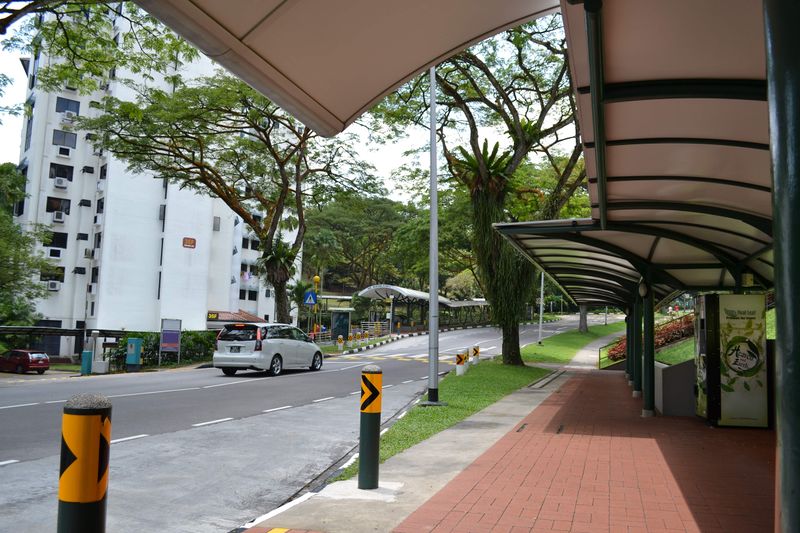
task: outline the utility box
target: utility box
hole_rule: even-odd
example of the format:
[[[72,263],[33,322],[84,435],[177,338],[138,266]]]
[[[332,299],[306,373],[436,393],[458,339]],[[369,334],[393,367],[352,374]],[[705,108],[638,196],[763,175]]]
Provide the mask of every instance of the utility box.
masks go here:
[[[347,340],[350,334],[351,318],[351,313],[355,310],[352,308],[330,308],[331,316],[331,338],[334,339],[341,335],[343,339]]]
[[[92,371],[92,364],[93,352],[90,350],[83,350],[81,358],[81,375],[90,375]]]
[[[725,295],[709,294],[697,296],[695,319],[696,344],[695,359],[696,376],[695,389],[695,413],[714,425],[728,426],[769,427],[769,386],[766,329],[766,298],[764,294],[731,294]]]
[[[126,355],[126,372],[138,372],[141,366],[142,340],[141,338],[127,338]]]

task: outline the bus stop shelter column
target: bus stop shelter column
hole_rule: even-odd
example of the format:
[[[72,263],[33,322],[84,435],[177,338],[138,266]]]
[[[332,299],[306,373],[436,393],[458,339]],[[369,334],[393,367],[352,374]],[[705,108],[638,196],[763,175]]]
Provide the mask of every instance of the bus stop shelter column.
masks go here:
[[[640,294],[643,294],[643,329],[642,368],[643,402],[642,417],[654,416],[655,411],[655,384],[654,345],[655,341],[654,332],[654,296],[652,288],[647,284],[645,285],[640,285]]]
[[[634,301],[633,311],[632,338],[633,374],[633,397],[640,397],[642,390],[642,313],[643,303],[641,298],[637,295]]]
[[[800,531],[800,407],[800,330],[797,326],[800,315],[800,300],[797,296],[800,285],[800,280],[796,274],[800,259],[800,211],[797,207],[800,203],[800,32],[797,28],[797,22],[800,18],[800,3],[795,0],[764,0],[771,155],[772,159],[775,261],[776,327],[776,404],[777,450],[776,530],[786,533]]]
[[[626,326],[626,377],[629,385],[633,385],[633,356],[632,333],[632,326],[633,322],[632,311],[632,305],[628,310],[625,318]]]

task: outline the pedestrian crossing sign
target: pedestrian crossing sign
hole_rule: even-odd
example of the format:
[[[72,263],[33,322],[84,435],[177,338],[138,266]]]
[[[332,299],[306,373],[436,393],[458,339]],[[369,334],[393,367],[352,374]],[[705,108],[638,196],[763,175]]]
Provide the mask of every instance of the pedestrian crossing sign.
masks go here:
[[[311,290],[305,292],[303,300],[304,304],[307,305],[312,306],[317,304],[317,295],[315,291]]]

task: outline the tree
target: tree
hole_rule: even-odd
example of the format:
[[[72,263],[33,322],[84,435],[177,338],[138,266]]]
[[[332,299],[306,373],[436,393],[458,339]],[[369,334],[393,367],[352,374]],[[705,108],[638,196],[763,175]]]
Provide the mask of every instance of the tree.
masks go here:
[[[126,162],[132,172],[148,171],[189,189],[221,199],[252,229],[262,243],[261,271],[275,290],[277,321],[290,321],[287,285],[306,234],[305,203],[317,201],[337,190],[350,189],[371,190],[368,169],[350,149],[347,135],[325,140],[282,111],[265,97],[231,76],[219,74],[184,84],[177,79],[175,89],[142,88],[135,103],[110,97],[104,98],[102,115],[97,118],[80,117],[76,128],[95,132],[99,143]],[[281,235],[292,236],[291,242],[285,242]]]
[[[443,110],[437,133],[451,179],[468,192],[472,209],[473,250],[478,266],[478,278],[492,307],[492,317],[503,330],[503,361],[507,364],[521,364],[518,323],[524,317],[524,305],[533,295],[534,268],[492,229],[492,223],[516,219],[509,209],[509,196],[542,187],[536,183],[521,183],[524,174],[519,170],[536,153],[551,167],[554,182],[536,215],[549,218],[557,215],[568,203],[574,192],[585,184],[585,175],[580,164],[582,151],[575,116],[575,104],[569,81],[566,44],[560,15],[553,15],[508,31],[500,36],[482,42],[442,63],[436,70],[436,81],[443,95],[436,102]],[[403,86],[375,110],[376,127],[383,122],[395,135],[410,122],[425,127],[429,78],[422,76]],[[503,138],[491,144],[490,149],[489,136]]]
[[[0,167],[0,325],[29,325],[34,323],[37,317],[33,301],[46,295],[45,287],[39,280],[40,273],[51,271],[51,264],[36,248],[37,241],[48,242],[50,234],[45,228],[36,226],[32,231],[25,231],[14,222],[12,214],[13,205],[24,198],[24,190],[25,178],[17,170],[13,163],[2,163]]]

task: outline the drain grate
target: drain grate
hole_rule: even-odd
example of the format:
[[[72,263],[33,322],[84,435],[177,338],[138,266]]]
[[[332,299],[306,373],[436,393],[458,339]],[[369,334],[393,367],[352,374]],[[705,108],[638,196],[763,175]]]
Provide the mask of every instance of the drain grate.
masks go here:
[[[523,423],[516,431],[518,433],[522,431],[526,428],[528,424],[527,423]]]

